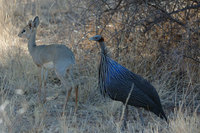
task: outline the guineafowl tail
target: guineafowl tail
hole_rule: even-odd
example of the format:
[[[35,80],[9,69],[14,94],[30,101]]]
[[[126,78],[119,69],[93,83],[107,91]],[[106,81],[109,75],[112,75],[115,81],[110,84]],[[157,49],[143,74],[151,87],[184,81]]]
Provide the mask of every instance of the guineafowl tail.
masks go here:
[[[162,108],[159,109],[157,108],[153,110],[150,110],[155,114],[162,119],[165,119],[167,122],[168,120]]]
[[[162,109],[159,115],[159,117],[166,120],[167,123],[168,121],[168,120],[163,110],[164,109]]]

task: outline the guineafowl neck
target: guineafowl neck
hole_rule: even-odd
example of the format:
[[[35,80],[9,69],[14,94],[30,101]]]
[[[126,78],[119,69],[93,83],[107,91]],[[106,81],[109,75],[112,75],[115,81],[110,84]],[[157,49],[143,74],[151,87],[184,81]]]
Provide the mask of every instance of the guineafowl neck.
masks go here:
[[[31,35],[28,42],[28,49],[30,53],[31,55],[33,51],[36,46],[36,41],[35,43],[36,35],[36,30],[34,30],[31,34]]]
[[[103,41],[102,42],[98,42],[100,43],[101,51],[101,58],[99,68],[99,85],[101,93],[105,96],[106,95],[105,80],[106,80],[105,77],[106,79],[107,68],[108,62],[107,64],[108,54],[107,49]]]
[[[98,43],[100,43],[101,51],[101,53],[106,56],[108,55],[107,49],[104,42],[103,41]]]

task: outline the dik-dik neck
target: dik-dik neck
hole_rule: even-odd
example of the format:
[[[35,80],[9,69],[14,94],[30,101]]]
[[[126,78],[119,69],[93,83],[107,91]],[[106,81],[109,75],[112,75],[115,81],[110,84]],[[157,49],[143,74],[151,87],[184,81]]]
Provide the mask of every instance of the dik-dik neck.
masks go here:
[[[34,31],[32,32],[28,41],[28,49],[31,55],[32,55],[34,50],[36,47],[36,41],[35,43],[36,35],[36,30],[32,30]]]

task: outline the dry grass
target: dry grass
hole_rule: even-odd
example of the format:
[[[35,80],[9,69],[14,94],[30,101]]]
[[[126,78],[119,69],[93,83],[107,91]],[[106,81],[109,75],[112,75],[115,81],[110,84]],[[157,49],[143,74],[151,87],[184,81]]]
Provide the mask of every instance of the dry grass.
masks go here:
[[[156,88],[160,96],[163,107],[169,119],[169,124],[154,115],[141,109],[129,108],[130,112],[127,124],[128,128],[123,131],[120,130],[120,119],[122,108],[121,103],[113,101],[100,95],[97,85],[98,70],[97,72],[99,55],[97,51],[99,50],[95,44],[89,42],[87,37],[95,34],[93,29],[94,25],[82,28],[74,23],[79,12],[75,15],[70,13],[71,8],[66,1],[55,1],[47,0],[28,2],[24,0],[0,0],[0,30],[1,28],[0,37],[0,129],[1,133],[9,133],[28,132],[32,133],[39,132],[57,133],[76,132],[98,132],[113,133],[120,132],[173,133],[200,133],[200,116],[199,103],[200,81],[198,73],[188,61],[184,67],[185,75],[177,77],[176,73],[182,65],[179,62],[181,58],[170,58],[159,64],[161,58],[155,59],[148,54],[142,53],[145,58],[141,60],[136,54],[142,52],[139,50],[132,49],[124,56],[118,57],[116,60],[133,71],[142,75],[151,81]],[[72,95],[68,103],[65,116],[62,116],[62,108],[64,103],[66,92],[65,88],[61,86],[53,71],[49,74],[46,88],[48,100],[45,104],[39,104],[37,100],[38,82],[38,76],[39,70],[34,64],[28,52],[26,41],[19,39],[17,34],[25,24],[37,14],[41,18],[41,23],[38,28],[37,41],[38,44],[59,43],[64,43],[74,51],[76,55],[77,65],[77,71],[75,75],[76,79],[85,81],[79,85],[79,106],[76,114],[74,114],[74,95]],[[144,43],[138,40],[142,38],[136,31],[134,38],[135,42],[130,46],[139,47]],[[137,112],[141,111],[144,117],[145,125],[142,125]],[[156,40],[149,38],[149,43],[159,44]],[[109,46],[111,52],[115,52],[111,46]]]

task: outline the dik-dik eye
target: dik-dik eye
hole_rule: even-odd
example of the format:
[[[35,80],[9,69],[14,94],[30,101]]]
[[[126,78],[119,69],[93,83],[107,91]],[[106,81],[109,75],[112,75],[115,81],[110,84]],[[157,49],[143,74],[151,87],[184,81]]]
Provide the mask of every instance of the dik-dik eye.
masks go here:
[[[24,28],[21,33],[24,33],[26,30]]]

